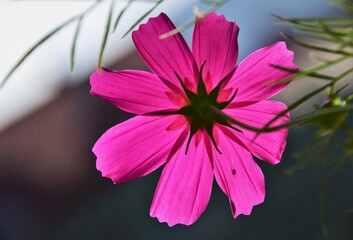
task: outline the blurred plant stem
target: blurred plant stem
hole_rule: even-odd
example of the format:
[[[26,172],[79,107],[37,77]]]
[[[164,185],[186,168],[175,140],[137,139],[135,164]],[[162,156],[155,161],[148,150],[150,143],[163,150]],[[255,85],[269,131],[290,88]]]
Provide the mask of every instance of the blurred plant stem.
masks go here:
[[[75,31],[73,37],[72,45],[70,51],[70,67],[71,73],[74,69],[75,52],[77,41],[81,27],[81,23],[86,15],[95,8],[96,8],[99,3],[103,2],[103,0],[86,0],[94,3],[93,5],[78,15],[69,19],[45,35],[41,38],[20,57],[14,65],[5,76],[3,80],[0,83],[0,88],[4,86],[6,82],[10,79],[13,74],[27,59],[35,50],[43,44],[49,39],[61,30],[73,22],[77,20],[77,26]],[[120,13],[117,16],[113,24],[112,24],[113,12],[115,7],[114,3],[118,0],[111,0],[111,3],[105,27],[105,29],[101,44],[100,50],[98,58],[98,66],[102,68],[104,56],[104,51],[109,38],[109,32],[114,33],[117,28],[120,21],[123,16],[131,6],[131,3],[136,2],[150,2],[155,4],[152,8],[147,11],[133,23],[123,36],[123,38],[126,36],[140,23],[163,2],[170,1],[173,0],[127,0],[127,3]],[[207,12],[215,11],[216,10],[227,2],[228,0],[211,1],[207,0],[199,0],[199,2],[209,5],[210,7]],[[193,25],[194,21],[195,20],[191,20],[179,27],[173,34],[180,31],[184,30],[189,27]],[[110,26],[113,25],[113,30]],[[47,1],[49,0],[42,0]]]
[[[320,218],[323,236],[326,238],[330,237],[325,211],[327,191],[330,183],[339,170],[349,159],[353,161],[353,128],[352,124],[349,120],[349,115],[352,111],[352,105],[353,95],[352,90],[343,94],[343,90],[347,90],[349,85],[351,87],[353,68],[352,64],[346,64],[346,69],[341,71],[338,75],[333,76],[321,71],[332,69],[343,62],[353,60],[353,17],[341,18],[326,18],[322,17],[308,18],[286,18],[274,15],[277,20],[288,25],[296,32],[299,37],[295,37],[283,32],[282,34],[285,38],[297,45],[319,53],[327,53],[335,55],[333,59],[327,60],[317,57],[319,64],[312,68],[295,71],[277,66],[274,67],[293,73],[295,77],[289,81],[294,81],[308,77],[319,79],[328,82],[324,87],[314,90],[310,96],[314,96],[326,89],[326,97],[313,113],[307,114],[307,116],[313,116],[307,118],[306,124],[316,126],[317,130],[310,145],[300,152],[296,153],[294,157],[301,161],[283,172],[290,175],[312,164],[316,164],[329,166],[331,169],[324,179],[320,192],[319,202]],[[346,0],[335,0],[334,3],[348,11],[353,11],[353,3]],[[336,85],[343,80],[348,80],[348,76],[350,79],[349,83],[339,89]],[[319,115],[329,110],[337,109],[325,115]],[[290,105],[288,109],[294,109]]]

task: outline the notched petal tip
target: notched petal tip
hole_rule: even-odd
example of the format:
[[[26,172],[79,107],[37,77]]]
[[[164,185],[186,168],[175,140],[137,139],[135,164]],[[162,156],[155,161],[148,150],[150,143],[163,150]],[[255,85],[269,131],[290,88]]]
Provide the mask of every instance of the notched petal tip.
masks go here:
[[[179,225],[189,226],[196,222],[197,219],[193,220],[191,220],[187,222],[183,223],[185,222],[175,221],[167,221],[169,220],[162,218],[164,217],[159,217],[156,215],[152,214],[152,212],[150,212],[150,217],[155,218],[159,221],[158,222],[162,224],[165,223],[170,227],[174,227],[176,225],[181,224]]]
[[[245,211],[237,211],[237,210],[233,202],[229,199],[231,209],[234,220],[235,219],[240,215],[248,216],[251,215],[252,212],[255,206],[257,206],[263,203],[265,199],[265,194],[264,194],[262,199],[259,201],[255,203],[253,203],[252,207],[248,209]]]
[[[228,20],[227,19],[224,14],[218,14],[215,12],[211,12],[207,14],[203,19],[217,19],[228,23],[235,24],[235,27],[236,25],[239,29],[238,25],[235,20],[230,21]]]
[[[217,15],[215,12],[211,12],[201,20],[196,22],[193,34],[192,49],[196,63],[200,67],[206,59],[206,63],[203,76],[204,80],[209,72],[212,80],[211,89],[217,86],[220,81],[233,70],[236,65],[238,54],[238,41],[237,41],[239,30],[238,25],[233,21],[228,21],[224,15]]]
[[[236,30],[238,35],[239,29],[239,27],[235,20],[230,21],[228,20],[227,19],[224,14],[218,14],[214,12],[211,12],[207,14],[202,18],[198,19],[196,19],[196,22],[209,21],[214,22],[218,22],[218,24],[228,24],[233,25],[233,26]]]
[[[288,49],[287,44],[285,41],[279,41],[270,46],[268,47],[277,47],[279,51],[280,50],[286,53],[287,57],[292,60],[291,61],[291,62],[293,70],[299,70],[299,68],[295,65],[293,61],[294,59],[294,52],[292,50]]]
[[[115,184],[119,183],[115,181],[113,175],[111,174],[109,174],[109,172],[105,166],[104,168],[104,161],[99,157],[99,153],[101,152],[99,144],[99,139],[95,144],[92,149],[92,153],[96,156],[96,169],[100,172],[102,177],[107,178],[108,178]]]
[[[154,17],[150,17],[146,23],[140,24],[138,28],[136,30],[132,31],[132,35],[133,41],[136,36],[135,35],[139,33],[139,32],[143,30],[150,25],[155,25],[155,22],[161,21],[159,20],[162,19],[166,22],[171,22],[171,21],[167,15],[163,12],[161,12],[158,16]]]
[[[102,166],[101,166],[100,162],[101,162],[99,158],[97,156],[96,163],[96,169],[100,172],[102,177],[107,178],[111,180],[113,184],[117,184],[118,182],[114,180],[113,176],[108,173],[110,172],[106,172]]]

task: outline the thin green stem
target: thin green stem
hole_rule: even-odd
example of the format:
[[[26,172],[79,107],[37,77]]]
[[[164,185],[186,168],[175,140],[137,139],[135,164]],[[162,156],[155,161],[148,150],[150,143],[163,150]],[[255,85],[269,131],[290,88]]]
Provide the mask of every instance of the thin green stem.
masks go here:
[[[332,83],[328,84],[327,84],[320,88],[306,95],[295,102],[289,106],[288,107],[287,109],[283,111],[278,114],[266,124],[263,128],[265,128],[265,129],[270,127],[270,125],[283,116],[289,112],[297,108],[314,96],[315,96],[324,90],[328,87],[332,85]]]
[[[74,68],[74,60],[76,45],[80,29],[83,17],[85,16],[81,15],[78,19],[77,25],[73,40],[71,47],[70,56],[70,71],[73,72]]]
[[[330,172],[325,178],[321,187],[320,192],[319,204],[320,214],[320,220],[323,233],[324,237],[328,237],[328,229],[325,212],[326,201],[326,197],[329,184],[334,176],[336,175],[338,171],[346,160],[346,156],[342,154],[336,161],[336,163]]]
[[[332,114],[344,112],[351,111],[353,110],[353,105],[348,105],[350,106],[340,107],[328,107],[324,109],[320,109],[320,111],[316,111],[316,112],[298,117],[292,120],[282,124],[267,128],[264,127],[260,128],[249,125],[239,121],[226,114],[222,111],[216,108],[217,107],[210,106],[210,110],[211,110],[216,114],[230,122],[244,128],[258,133],[269,132],[277,131],[281,129],[289,127],[289,126],[305,122],[318,117],[326,116]]]
[[[130,7],[133,1],[134,0],[129,0],[128,2],[119,14],[116,19],[113,27],[112,33],[114,33],[117,28],[118,24],[120,21],[120,20],[124,14],[126,10]]]
[[[289,79],[284,79],[272,82],[274,83],[272,84],[280,84],[285,82],[289,82],[293,81],[293,78],[295,79],[294,81],[296,81],[305,78],[303,77],[311,76],[315,77],[320,78],[320,76],[324,76],[327,78],[331,78],[328,80],[335,80],[331,77],[326,75],[321,75],[317,72],[323,70],[350,58],[349,56],[341,56],[333,60],[326,61],[322,64],[311,68],[306,70],[298,70],[284,67],[276,65],[271,66],[293,74],[293,75],[294,76]]]
[[[161,0],[157,1],[155,5],[138,19],[125,33],[122,37],[123,38],[127,36],[143,19],[147,17],[147,15],[148,15],[161,4],[164,0]]]
[[[24,54],[10,70],[3,80],[0,84],[0,88],[4,86],[4,85],[7,81],[12,75],[31,54],[40,46],[47,40],[60,30],[70,24],[70,23],[83,16],[96,7],[99,2],[102,0],[98,0],[91,6],[85,10],[85,11],[78,15],[69,19],[45,35],[36,42],[31,48],[27,50]]]
[[[352,73],[353,73],[353,67],[352,67],[346,71],[342,73],[338,76],[334,78],[334,82],[336,83],[341,80],[343,79]]]
[[[307,43],[303,41],[297,39],[284,33],[285,32],[281,32],[281,34],[282,36],[300,46],[311,49],[325,52],[338,54],[348,56],[353,56],[353,52],[349,52],[339,49],[333,49],[320,46],[313,44]]]
[[[108,17],[106,23],[105,30],[101,44],[100,53],[99,52],[98,63],[98,67],[102,67],[102,61],[104,53],[104,52],[108,38],[111,22],[112,15],[114,8],[115,4],[115,0],[111,0],[111,4],[109,10]]]

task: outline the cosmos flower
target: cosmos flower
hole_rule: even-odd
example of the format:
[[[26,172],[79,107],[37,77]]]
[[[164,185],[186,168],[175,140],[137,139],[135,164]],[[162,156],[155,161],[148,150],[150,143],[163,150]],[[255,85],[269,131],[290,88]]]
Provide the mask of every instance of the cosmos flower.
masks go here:
[[[103,176],[111,179],[115,183],[120,183],[144,176],[165,165],[156,189],[149,215],[171,226],[179,223],[189,225],[195,222],[204,211],[209,201],[214,178],[229,199],[233,216],[250,214],[254,205],[262,204],[265,194],[264,174],[254,160],[252,155],[271,164],[279,163],[286,144],[287,128],[273,132],[263,133],[255,138],[256,133],[228,122],[220,112],[246,124],[256,127],[261,127],[286,108],[285,104],[276,101],[266,100],[285,88],[287,84],[270,84],[274,81],[289,77],[289,73],[273,68],[272,64],[290,68],[297,68],[292,62],[294,54],[287,49],[284,42],[279,42],[267,47],[257,50],[236,66],[238,51],[237,39],[239,28],[235,22],[228,22],[223,15],[210,14],[195,23],[191,51],[180,33],[161,40],[161,35],[176,28],[168,17],[163,13],[157,17],[151,18],[132,33],[132,38],[139,53],[153,73],[136,70],[113,71],[100,68],[89,78],[92,86],[91,94],[104,98],[123,110],[138,115],[131,119],[112,127],[95,144],[93,151],[97,158],[97,169],[101,171]],[[288,114],[275,121],[272,126],[287,122],[290,118]]]

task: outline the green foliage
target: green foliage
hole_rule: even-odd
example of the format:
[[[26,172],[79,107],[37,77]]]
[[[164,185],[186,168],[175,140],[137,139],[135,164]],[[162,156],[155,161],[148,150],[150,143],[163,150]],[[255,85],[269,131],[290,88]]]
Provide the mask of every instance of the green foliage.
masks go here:
[[[5,77],[0,83],[0,89],[9,80],[12,75],[27,59],[35,50],[43,44],[49,39],[61,30],[73,22],[77,21],[77,26],[75,31],[73,37],[72,45],[70,51],[70,70],[73,71],[74,67],[75,52],[77,40],[80,30],[81,24],[83,20],[87,13],[88,13],[97,7],[99,3],[104,2],[101,0],[96,0],[94,4],[80,14],[74,17],[69,19],[45,35],[41,38],[29,49],[24,53],[10,70]],[[156,4],[152,8],[147,11],[134,23],[131,26],[123,36],[123,38],[126,36],[139,24],[153,11],[163,2],[167,0],[129,0],[126,5],[118,15],[115,20],[113,25],[113,29],[111,31],[112,20],[115,0],[109,0],[111,1],[104,33],[101,44],[100,52],[98,58],[98,66],[101,67],[104,56],[104,52],[109,36],[109,32],[114,33],[117,28],[120,21],[122,17],[126,12],[133,2],[151,2]],[[227,2],[228,0],[211,1],[209,0],[200,0],[200,2],[210,5],[210,9],[205,12],[210,12],[216,10]],[[167,37],[184,30],[194,24],[195,20],[193,19],[172,31],[171,33],[165,33],[169,35]]]
[[[94,9],[101,0],[97,0],[93,5],[77,16],[74,17],[69,19],[45,35],[41,38],[30,48],[29,48],[11,69],[0,84],[0,87],[2,87],[12,75],[23,63],[34,51],[49,39],[62,29],[69,25],[71,23],[78,19],[80,22],[80,19],[84,17],[87,13]],[[72,55],[71,59],[74,59],[74,56]],[[73,51],[71,50],[74,54],[74,49]]]
[[[352,112],[352,93],[341,96],[342,90],[349,85],[337,90],[337,84],[344,79],[352,78],[353,67],[351,65],[337,76],[334,76],[322,73],[323,70],[334,67],[342,62],[353,59],[353,18],[293,18],[289,19],[277,16],[274,16],[277,20],[291,26],[294,31],[298,32],[301,39],[283,33],[284,37],[296,44],[314,51],[328,53],[335,55],[333,59],[329,60],[321,60],[322,63],[310,69],[300,70],[294,73],[295,77],[294,80],[298,80],[307,77],[312,77],[329,82],[324,87],[316,90],[309,94],[311,98],[326,89],[327,99],[324,103],[317,107],[315,111],[299,118],[306,119],[305,123],[316,126],[319,128],[314,138],[314,143],[310,145],[308,149],[316,150],[320,148],[339,147],[332,142],[337,131],[342,131],[345,133],[350,129],[351,131],[353,126],[347,123],[349,113]],[[345,9],[351,11],[353,6],[351,2],[340,0],[335,2]],[[346,135],[346,139],[347,143],[343,143],[346,147],[349,142],[353,141],[351,135]],[[311,151],[305,150],[304,149],[303,154],[299,154],[301,159]],[[288,107],[293,110],[297,105],[297,102]],[[280,66],[275,66],[285,71],[290,71],[290,69],[281,68]],[[290,123],[299,123],[294,118]],[[341,148],[344,154],[347,155],[345,148]],[[305,37],[307,40],[300,40]],[[308,98],[303,99],[304,103]]]
[[[296,44],[303,47],[316,52],[329,53],[334,55],[333,59],[329,60],[321,60],[321,63],[313,68],[298,71],[294,80],[298,80],[307,77],[312,77],[329,82],[324,87],[326,90],[326,100],[321,105],[317,106],[313,113],[307,114],[306,124],[315,126],[317,130],[310,145],[302,151],[294,155],[300,162],[285,170],[285,173],[291,175],[300,170],[312,164],[325,165],[329,165],[332,169],[325,178],[320,191],[319,203],[321,224],[324,237],[329,237],[329,233],[325,215],[326,197],[329,184],[340,168],[346,164],[350,158],[353,162],[353,128],[349,115],[353,110],[352,105],[353,93],[342,94],[342,90],[349,86],[352,82],[353,65],[347,64],[347,69],[342,71],[338,76],[327,75],[321,72],[326,69],[332,68],[345,61],[353,59],[353,18],[349,17],[345,18],[293,18],[289,19],[277,16],[274,17],[278,20],[290,26],[300,37],[296,37],[283,33],[284,37]],[[348,11],[353,11],[353,3],[346,0],[335,0],[330,1]],[[342,88],[337,89],[337,84],[344,79],[350,80],[350,83]],[[312,92],[312,96],[316,95],[324,89],[319,89]],[[292,120],[291,123],[296,122]],[[282,69],[288,71],[288,69]]]

